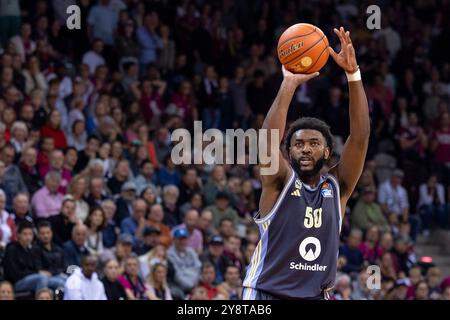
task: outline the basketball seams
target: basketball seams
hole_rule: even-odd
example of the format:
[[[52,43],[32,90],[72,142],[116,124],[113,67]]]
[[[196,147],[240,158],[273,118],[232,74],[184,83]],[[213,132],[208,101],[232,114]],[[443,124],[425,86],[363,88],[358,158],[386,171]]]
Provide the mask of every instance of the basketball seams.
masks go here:
[[[304,70],[302,70],[302,72],[306,72],[314,67],[315,64],[316,66],[316,64],[320,59],[322,55],[328,48],[328,46],[326,46],[319,55],[313,64],[306,69]]]
[[[284,65],[286,65],[295,61],[300,57],[313,48],[321,41],[322,41],[325,36],[324,34],[322,37],[307,49],[290,60],[288,61],[283,62]]]
[[[281,44],[278,44],[278,48],[280,48],[284,45],[289,41],[299,38],[304,37],[310,35],[315,32],[316,32],[316,28],[313,28],[315,29],[310,32],[306,34],[301,35],[297,35],[290,38],[286,40],[283,40],[285,41]]]

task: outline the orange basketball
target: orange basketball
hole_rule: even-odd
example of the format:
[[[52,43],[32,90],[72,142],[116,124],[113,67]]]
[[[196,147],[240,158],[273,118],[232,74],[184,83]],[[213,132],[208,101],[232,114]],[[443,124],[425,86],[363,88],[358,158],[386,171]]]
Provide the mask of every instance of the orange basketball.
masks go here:
[[[285,30],[279,39],[277,49],[279,59],[286,69],[294,73],[313,73],[320,70],[327,62],[329,55],[328,49],[329,45],[328,39],[322,31],[317,27],[313,25],[305,23],[298,23]]]

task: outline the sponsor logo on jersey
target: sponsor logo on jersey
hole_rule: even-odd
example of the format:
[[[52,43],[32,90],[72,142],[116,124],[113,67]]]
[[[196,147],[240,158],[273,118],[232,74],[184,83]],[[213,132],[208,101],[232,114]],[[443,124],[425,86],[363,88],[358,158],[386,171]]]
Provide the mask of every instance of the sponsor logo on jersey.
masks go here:
[[[333,196],[333,194],[331,186],[329,183],[324,183],[322,186],[321,192],[322,196],[328,198],[332,198]]]
[[[305,260],[309,262],[313,262],[320,256],[321,252],[321,244],[318,238],[312,237],[307,237],[300,243],[299,248],[299,253],[301,257]],[[327,266],[322,265],[315,263],[316,264],[311,264],[299,262],[300,263],[291,262],[289,267],[291,270],[312,271],[320,271],[318,272],[326,271]]]

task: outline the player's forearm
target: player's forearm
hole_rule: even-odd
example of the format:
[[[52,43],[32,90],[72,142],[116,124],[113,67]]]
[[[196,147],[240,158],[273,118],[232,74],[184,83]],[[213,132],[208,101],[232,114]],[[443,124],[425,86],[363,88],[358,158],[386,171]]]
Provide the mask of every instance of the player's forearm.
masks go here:
[[[285,79],[282,83],[275,99],[266,117],[262,126],[262,129],[278,129],[280,134],[279,135],[279,142],[281,142],[283,138],[283,134],[285,129],[286,123],[287,113],[294,93],[296,89],[296,85],[293,83]],[[270,134],[267,136],[270,137]]]
[[[368,104],[362,81],[361,80],[357,81],[352,81],[348,83],[349,87],[349,96],[350,130],[350,134],[352,138],[363,143],[367,143],[369,138],[370,132],[370,122],[369,117]]]

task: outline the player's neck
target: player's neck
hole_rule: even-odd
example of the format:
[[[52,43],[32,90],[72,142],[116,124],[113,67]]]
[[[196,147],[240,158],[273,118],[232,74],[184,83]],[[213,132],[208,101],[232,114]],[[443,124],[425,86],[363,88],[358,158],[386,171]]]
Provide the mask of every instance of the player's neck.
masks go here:
[[[319,175],[321,174],[315,174],[317,175],[309,176],[300,176],[300,178],[304,184],[310,187],[310,188],[314,188],[319,184],[321,176]]]

